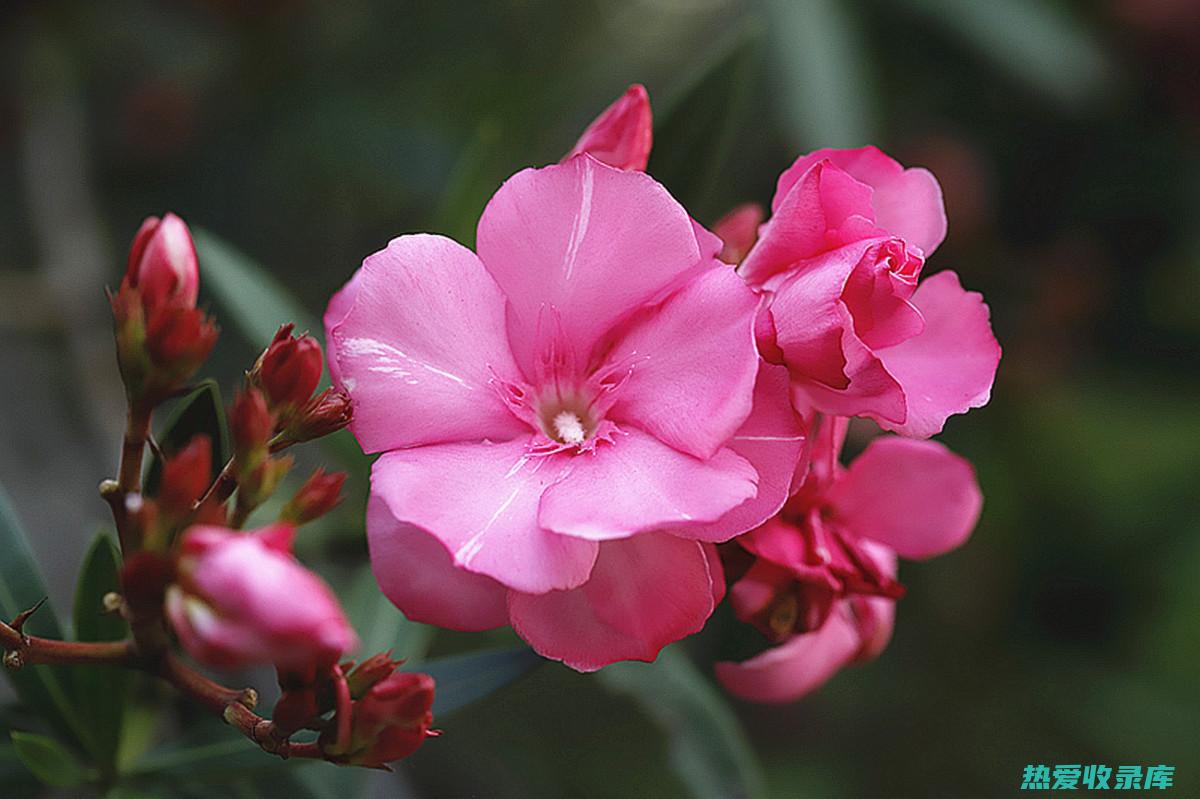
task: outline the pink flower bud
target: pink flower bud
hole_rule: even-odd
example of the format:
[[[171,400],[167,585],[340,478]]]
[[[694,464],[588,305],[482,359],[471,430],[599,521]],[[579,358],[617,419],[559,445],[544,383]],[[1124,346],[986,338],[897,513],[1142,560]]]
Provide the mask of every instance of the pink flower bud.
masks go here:
[[[185,223],[174,214],[168,213],[162,218],[147,217],[135,237],[130,249],[126,280],[130,286],[138,289],[148,313],[168,305],[193,308],[197,299],[199,279],[197,257],[190,233]]]
[[[619,98],[599,115],[588,127],[564,160],[581,153],[587,153],[601,162],[624,170],[645,171],[652,145],[652,117],[648,94],[644,86],[635,83]]]
[[[168,589],[166,607],[168,617],[184,648],[201,663],[218,668],[236,668],[267,663],[285,669],[303,669],[318,665],[331,666],[344,653],[357,645],[357,639],[329,586],[295,560],[291,552],[294,527],[278,523],[247,534],[221,527],[193,526],[181,539],[176,583]]]
[[[434,680],[429,675],[409,672],[396,672],[371,687],[364,697],[354,703],[351,739],[357,745],[346,762],[371,767],[379,767],[412,754],[430,734],[434,693]]]
[[[293,324],[285,324],[280,328],[271,344],[262,356],[259,366],[259,379],[273,405],[282,406],[298,406],[308,402],[320,381],[323,365],[323,358],[320,344],[306,333],[298,337],[292,336]]]
[[[218,332],[212,321],[201,310],[180,306],[162,306],[150,316],[146,332],[146,347],[153,364],[169,374],[176,381],[185,379],[196,371],[207,357],[215,343]]]
[[[296,525],[301,525],[323,516],[335,507],[341,499],[340,492],[347,476],[344,472],[329,474],[318,468],[307,480],[285,507],[281,514],[281,518]]]
[[[252,388],[237,395],[229,412],[229,424],[237,461],[244,466],[254,465],[251,462],[265,455],[266,446],[273,433],[274,420],[260,391]]]

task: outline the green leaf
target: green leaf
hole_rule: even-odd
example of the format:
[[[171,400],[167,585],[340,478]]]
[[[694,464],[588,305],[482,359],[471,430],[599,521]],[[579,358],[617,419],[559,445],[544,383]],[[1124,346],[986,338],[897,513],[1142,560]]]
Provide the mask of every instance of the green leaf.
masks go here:
[[[436,717],[447,715],[488,696],[523,676],[545,661],[528,647],[521,647],[485,651],[435,660],[425,663],[420,670],[430,674],[436,680],[436,690],[433,711]]]
[[[859,32],[847,6],[837,0],[768,0],[772,49],[777,64],[778,80],[776,86],[794,146],[803,148],[859,146],[871,142],[875,129],[873,91],[864,67],[871,62],[859,39]]]
[[[1015,77],[1059,102],[1077,104],[1098,97],[1110,88],[1118,70],[1109,55],[1099,44],[1099,37],[1085,29],[1078,19],[1058,4],[1035,0],[907,0],[910,6],[972,45],[984,56]]]
[[[654,664],[624,662],[609,666],[599,672],[599,677],[611,690],[630,695],[669,737],[672,766],[696,799],[750,799],[763,796],[765,789],[762,770],[733,711],[709,681],[705,679],[679,647],[664,649]]]
[[[191,228],[205,287],[211,290],[241,335],[255,348],[265,349],[282,323],[293,322],[299,331],[309,331],[319,336],[322,328],[317,319],[308,313],[275,278],[253,260],[220,237],[204,229]]]
[[[84,558],[75,596],[74,619],[77,640],[88,642],[123,640],[128,634],[128,625],[119,614],[104,612],[103,598],[107,593],[119,591],[120,553],[110,534],[102,531],[95,537]],[[120,745],[129,675],[124,669],[113,667],[77,667],[74,671],[78,711],[82,722],[92,733],[92,754],[106,772],[114,772],[117,753]]]
[[[41,571],[34,557],[27,538],[4,490],[0,487],[0,568],[0,617],[9,621],[47,596]],[[18,696],[25,705],[44,717],[60,731],[72,735],[82,743],[88,739],[87,730],[77,720],[68,686],[70,674],[61,667],[27,666],[15,672],[5,670]],[[63,630],[50,603],[46,602],[26,623],[24,629],[28,634],[57,639],[64,638]]]
[[[498,158],[501,132],[499,123],[493,119],[484,119],[478,124],[470,141],[459,156],[434,219],[433,229],[472,249],[475,244],[477,223],[482,211],[506,174]]]
[[[127,776],[134,777],[152,776],[157,779],[194,778],[201,775],[230,776],[259,768],[276,766],[280,763],[244,737],[230,733],[230,737],[195,745],[169,743],[149,753],[127,772]]]
[[[198,434],[208,436],[212,447],[212,478],[216,479],[229,456],[230,447],[224,409],[218,384],[212,378],[201,382],[194,391],[178,401],[166,419],[157,440],[161,450],[168,455],[172,454],[183,448]],[[148,495],[156,495],[161,477],[162,462],[156,453],[150,457],[143,488]]]
[[[27,768],[42,782],[53,787],[73,787],[81,785],[85,781],[86,771],[64,747],[53,739],[37,734],[12,730],[11,737],[17,755]]]
[[[407,620],[403,615],[380,591],[369,566],[364,566],[355,574],[348,591],[342,594],[347,597],[346,607],[349,618],[361,639],[360,651],[364,653],[364,657],[391,649],[394,657],[403,659],[411,666],[421,662],[427,653],[436,631],[433,627]]]

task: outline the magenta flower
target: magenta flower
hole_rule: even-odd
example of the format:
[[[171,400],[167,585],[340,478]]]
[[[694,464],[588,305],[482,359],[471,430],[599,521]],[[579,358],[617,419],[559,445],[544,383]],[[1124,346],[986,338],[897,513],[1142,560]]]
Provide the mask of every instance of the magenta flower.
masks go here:
[[[648,93],[642,84],[634,84],[595,119],[584,132],[571,151],[564,157],[564,161],[581,153],[587,153],[602,162],[620,169],[639,171],[645,171],[652,147],[653,122]]]
[[[772,207],[773,216],[760,228],[758,239],[738,270],[746,280],[770,296],[771,345],[792,374],[795,403],[832,415],[871,417],[887,430],[924,439],[941,431],[947,417],[987,403],[1000,354],[981,295],[963,290],[955,273],[946,271],[918,283],[925,260],[944,238],[946,224],[940,189],[932,175],[923,169],[906,169],[874,147],[851,150],[821,150],[802,157],[780,176]]]
[[[176,582],[167,591],[166,608],[169,620],[185,649],[197,660],[212,667],[228,669],[268,664],[293,671],[332,666],[341,655],[357,647],[357,639],[333,593],[323,581],[296,561],[292,555],[293,526],[277,524],[248,533],[212,526],[190,527],[180,542]]]
[[[743,663],[717,663],[716,676],[733,694],[756,701],[789,702],[817,688],[846,665],[875,658],[889,641],[894,617],[894,600],[904,593],[895,578],[897,556],[922,560],[951,550],[964,543],[978,519],[983,499],[970,464],[938,443],[887,436],[874,440],[847,470],[837,463],[847,420],[826,417],[815,437],[811,467],[798,492],[790,499],[781,514],[736,541],[756,559],[728,592],[736,615],[779,645]]]
[[[351,428],[366,452],[383,452],[373,467],[368,529],[373,569],[384,592],[410,618],[457,629],[480,630],[510,623],[540,653],[586,671],[620,659],[653,659],[663,645],[699,630],[710,614],[723,582],[711,545],[758,525],[782,506],[802,444],[801,430],[787,400],[785,370],[759,363],[753,329],[759,299],[731,270],[714,259],[721,242],[695,224],[662,186],[640,172],[623,171],[581,154],[562,164],[515,174],[492,198],[478,225],[478,255],[448,239],[429,235],[401,236],[370,258],[331,303],[325,318],[335,380],[355,406]]]

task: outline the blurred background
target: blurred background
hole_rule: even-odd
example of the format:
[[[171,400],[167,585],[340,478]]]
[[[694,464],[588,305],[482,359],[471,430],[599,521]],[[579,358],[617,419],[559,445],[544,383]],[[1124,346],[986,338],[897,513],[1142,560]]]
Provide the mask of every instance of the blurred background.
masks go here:
[[[648,85],[656,113],[656,144],[649,171],[708,225],[739,201],[769,202],[776,177],[801,151],[875,143],[907,164],[930,167],[944,186],[951,233],[925,269],[953,268],[989,301],[1004,355],[990,406],[950,421],[941,440],[976,463],[987,501],[981,526],[963,549],[925,564],[905,564],[895,640],[877,662],[844,672],[813,697],[777,708],[729,702],[748,742],[741,765],[760,797],[990,797],[1016,794],[1026,763],[1175,764],[1178,796],[1200,796],[1200,255],[1200,4],[1191,0],[794,0],[650,0],[468,3],[343,0],[12,2],[0,5],[0,480],[29,532],[56,605],[69,609],[75,570],[107,511],[92,488],[114,470],[123,413],[102,286],[119,282],[128,242],[144,216],[172,210],[275,276],[312,319],[363,258],[402,232],[442,231],[470,244],[479,210],[507,174],[558,160],[590,119],[634,81]],[[232,760],[200,761],[166,787],[149,782],[122,796],[302,796],[521,797],[708,796],[687,753],[688,719],[657,712],[613,680],[544,665],[512,686],[439,721],[445,732],[389,776],[347,783],[332,766],[243,773]],[[214,365],[226,397],[267,337],[243,313],[263,281],[203,275],[202,286],[225,328]],[[308,561],[334,575],[362,560],[360,495],[306,542]],[[722,612],[690,649],[701,671],[728,646],[729,621]],[[419,632],[411,655],[477,649],[486,637]],[[38,795],[0,735],[0,795]],[[159,722],[142,748],[176,734]]]

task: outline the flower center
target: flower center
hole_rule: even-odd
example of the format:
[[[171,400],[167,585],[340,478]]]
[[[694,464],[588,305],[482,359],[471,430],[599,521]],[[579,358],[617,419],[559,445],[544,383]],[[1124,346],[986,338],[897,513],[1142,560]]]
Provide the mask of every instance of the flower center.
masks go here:
[[[598,422],[587,403],[576,397],[560,397],[552,395],[544,400],[537,409],[538,422],[543,432],[556,442],[570,446],[582,446],[595,434]]]
[[[558,413],[553,420],[554,438],[563,443],[575,445],[582,444],[586,437],[582,421],[578,415],[572,411],[565,410]]]

